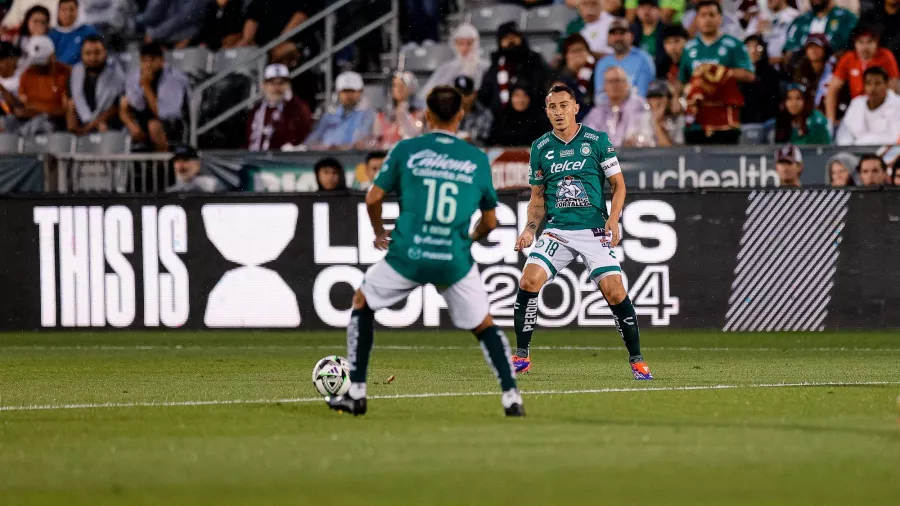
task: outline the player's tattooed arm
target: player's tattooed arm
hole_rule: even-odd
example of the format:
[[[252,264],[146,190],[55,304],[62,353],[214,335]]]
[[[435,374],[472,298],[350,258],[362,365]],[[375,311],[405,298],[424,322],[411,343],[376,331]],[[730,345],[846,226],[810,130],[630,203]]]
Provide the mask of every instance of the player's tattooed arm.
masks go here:
[[[538,228],[543,221],[546,214],[546,206],[544,192],[544,185],[531,185],[532,191],[527,210],[527,222],[524,230],[516,241],[515,250],[520,251],[528,247],[532,244]]]

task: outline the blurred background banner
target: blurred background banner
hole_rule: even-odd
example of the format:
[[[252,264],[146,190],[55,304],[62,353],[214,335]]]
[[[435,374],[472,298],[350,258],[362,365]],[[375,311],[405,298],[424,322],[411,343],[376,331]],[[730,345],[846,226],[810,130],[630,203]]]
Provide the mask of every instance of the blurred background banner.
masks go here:
[[[11,330],[78,328],[340,328],[347,325],[351,296],[367,268],[384,256],[372,246],[373,236],[361,195],[328,196],[295,194],[140,197],[7,198],[0,206],[2,284],[17,295],[0,307],[0,329]],[[807,330],[900,327],[900,272],[891,261],[900,246],[900,191],[782,190],[746,191],[708,191],[638,192],[631,194],[622,219],[623,241],[616,251],[643,327],[722,328],[729,330]],[[487,242],[471,250],[491,295],[491,311],[499,325],[511,326],[516,287],[525,256],[513,250],[513,243],[526,218],[527,196],[524,192],[503,192],[497,213],[500,225]],[[614,325],[601,295],[589,282],[581,265],[574,262],[541,292],[541,326],[566,328]],[[403,305],[378,312],[377,321],[388,328],[450,328],[443,302],[432,286],[416,290]],[[387,202],[383,213],[390,226],[399,213],[397,203]]]

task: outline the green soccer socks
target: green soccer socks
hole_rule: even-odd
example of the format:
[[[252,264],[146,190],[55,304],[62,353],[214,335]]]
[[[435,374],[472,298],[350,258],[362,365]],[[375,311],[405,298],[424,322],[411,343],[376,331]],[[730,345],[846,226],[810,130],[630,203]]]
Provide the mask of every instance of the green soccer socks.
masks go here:
[[[508,340],[503,332],[495,324],[476,335],[482,348],[486,360],[494,371],[499,381],[502,391],[505,392],[516,388],[516,382],[510,358],[510,352]]]
[[[624,342],[629,354],[631,363],[642,362],[643,358],[641,355],[638,323],[634,307],[630,298],[627,296],[621,303],[614,305],[610,304],[609,306],[614,318],[615,325]]]
[[[526,359],[529,355],[530,344],[534,330],[537,324],[538,308],[538,293],[529,292],[519,288],[514,307],[514,325],[516,336],[516,355]]]

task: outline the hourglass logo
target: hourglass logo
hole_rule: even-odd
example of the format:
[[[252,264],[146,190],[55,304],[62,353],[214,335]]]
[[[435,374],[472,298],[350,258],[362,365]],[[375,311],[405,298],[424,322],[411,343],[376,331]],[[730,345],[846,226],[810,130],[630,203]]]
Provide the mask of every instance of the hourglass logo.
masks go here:
[[[224,258],[241,266],[226,272],[210,293],[203,321],[209,327],[298,327],[301,321],[296,295],[277,272],[260,266],[278,258],[294,237],[298,218],[298,207],[293,204],[212,204],[203,206],[201,212],[207,236]]]

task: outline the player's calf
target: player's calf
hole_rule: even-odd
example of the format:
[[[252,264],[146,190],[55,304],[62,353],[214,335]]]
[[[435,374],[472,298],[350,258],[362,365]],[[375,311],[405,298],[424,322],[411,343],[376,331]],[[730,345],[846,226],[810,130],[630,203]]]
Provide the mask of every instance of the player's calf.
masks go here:
[[[599,287],[609,305],[617,329],[624,342],[629,354],[629,360],[634,378],[638,380],[652,380],[652,375],[641,353],[640,346],[640,333],[636,313],[633,305],[626,292],[620,275],[616,274],[600,278]]]
[[[502,390],[501,400],[506,416],[525,416],[522,398],[517,389],[514,370],[510,358],[510,350],[508,341],[504,333],[494,324],[489,314],[478,328],[472,330],[478,339],[487,362],[495,372]]]

